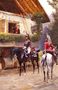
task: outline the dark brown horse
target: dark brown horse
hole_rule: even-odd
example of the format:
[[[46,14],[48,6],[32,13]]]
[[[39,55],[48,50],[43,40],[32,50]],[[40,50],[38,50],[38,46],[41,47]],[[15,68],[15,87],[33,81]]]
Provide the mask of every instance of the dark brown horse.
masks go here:
[[[17,58],[20,68],[20,74],[21,76],[22,68],[22,63],[23,65],[24,72],[26,72],[26,65],[25,67],[26,63],[25,65],[26,60],[24,54],[24,52],[22,48],[13,48],[12,51],[12,58],[16,53]]]
[[[22,63],[23,65],[24,72],[26,72],[26,62],[28,62],[30,60],[32,64],[33,68],[33,73],[35,70],[35,65],[34,61],[36,61],[37,69],[38,67],[38,71],[39,73],[39,68],[38,57],[38,53],[36,52],[35,56],[33,52],[32,52],[28,55],[27,56],[23,48],[13,48],[12,50],[13,54],[11,55],[15,55],[16,54],[18,62],[19,62],[20,70],[20,74],[21,76],[22,68]]]
[[[31,60],[33,67],[33,73],[35,70],[35,66],[37,66],[38,71],[39,73],[39,60],[38,51],[34,50],[32,51],[31,52]],[[36,64],[37,65],[35,65],[35,64]]]

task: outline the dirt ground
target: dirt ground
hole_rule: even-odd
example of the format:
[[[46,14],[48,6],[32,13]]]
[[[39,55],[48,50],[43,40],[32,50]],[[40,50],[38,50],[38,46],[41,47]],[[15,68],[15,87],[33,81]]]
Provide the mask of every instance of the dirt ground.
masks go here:
[[[40,70],[39,75],[36,68],[35,73],[32,72],[32,70],[29,70],[28,72],[28,69],[26,73],[22,72],[22,74],[23,75],[19,76],[19,72],[18,69],[9,69],[0,71],[0,90],[52,90],[50,89],[54,90],[58,90],[58,65],[55,65],[54,68],[53,76],[53,80],[49,79],[48,83],[43,81],[43,73],[41,67]],[[30,68],[29,66],[28,68]]]

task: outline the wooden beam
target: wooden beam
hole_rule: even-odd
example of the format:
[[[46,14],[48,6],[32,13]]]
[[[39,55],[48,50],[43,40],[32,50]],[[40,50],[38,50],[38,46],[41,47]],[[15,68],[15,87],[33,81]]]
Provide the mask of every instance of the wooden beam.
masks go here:
[[[19,9],[21,9],[24,14],[27,15],[27,14],[22,6],[18,0],[14,0]]]
[[[33,13],[33,15],[36,11],[33,4],[32,4],[31,0],[25,0],[31,9],[32,9]]]
[[[31,0],[31,2],[33,5],[37,10],[38,11],[40,11],[36,4],[35,4],[33,0]]]
[[[36,0],[36,2],[32,0],[30,0],[34,2],[34,3],[37,7],[40,13],[41,12],[45,12],[39,1],[40,0]]]
[[[27,9],[28,11],[29,9],[29,13],[34,14],[34,12],[27,2],[26,0],[23,0],[23,2],[25,5]]]
[[[7,11],[6,10],[4,6],[3,3],[0,2],[0,6],[3,10]]]

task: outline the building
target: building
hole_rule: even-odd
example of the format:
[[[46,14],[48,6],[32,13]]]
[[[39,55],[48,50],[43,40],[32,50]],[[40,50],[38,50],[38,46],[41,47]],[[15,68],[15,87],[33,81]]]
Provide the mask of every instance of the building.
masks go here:
[[[27,33],[32,34],[33,31],[31,31],[31,26],[32,28],[35,24],[35,22],[30,19],[30,16],[33,15],[38,12],[41,13],[43,13],[43,15],[46,19],[45,23],[46,22],[50,21],[49,20],[49,19],[44,10],[40,4],[38,0],[0,0],[0,33],[11,33],[11,34],[15,32],[13,30],[16,25],[17,25],[20,31],[18,34],[26,34]]]
[[[27,34],[32,34],[34,30],[35,32],[36,29],[35,22],[31,20],[30,16],[34,15],[36,13],[43,13],[44,19],[45,17],[45,22],[49,22],[49,19],[47,15],[44,10],[40,4],[38,0],[0,0],[0,33],[13,34],[11,35],[16,34],[14,35],[20,34],[24,34],[29,33]],[[4,44],[0,46],[0,50],[2,46],[3,50],[3,55],[6,55],[3,57],[5,57],[3,61],[1,58],[0,59],[2,61],[1,64],[3,69],[8,61],[9,61],[10,64],[11,61],[9,57],[8,57],[10,52],[10,48],[12,48],[13,44],[13,42],[11,47],[10,44],[6,45]],[[14,31],[17,31],[14,29],[17,24],[18,29],[19,27],[19,32],[18,33]]]

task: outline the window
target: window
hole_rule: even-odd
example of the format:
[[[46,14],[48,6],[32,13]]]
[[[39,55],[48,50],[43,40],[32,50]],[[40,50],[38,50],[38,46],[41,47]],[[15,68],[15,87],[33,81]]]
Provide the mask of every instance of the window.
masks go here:
[[[20,31],[18,26],[17,23],[9,23],[8,28],[8,32],[11,33],[20,34]]]

